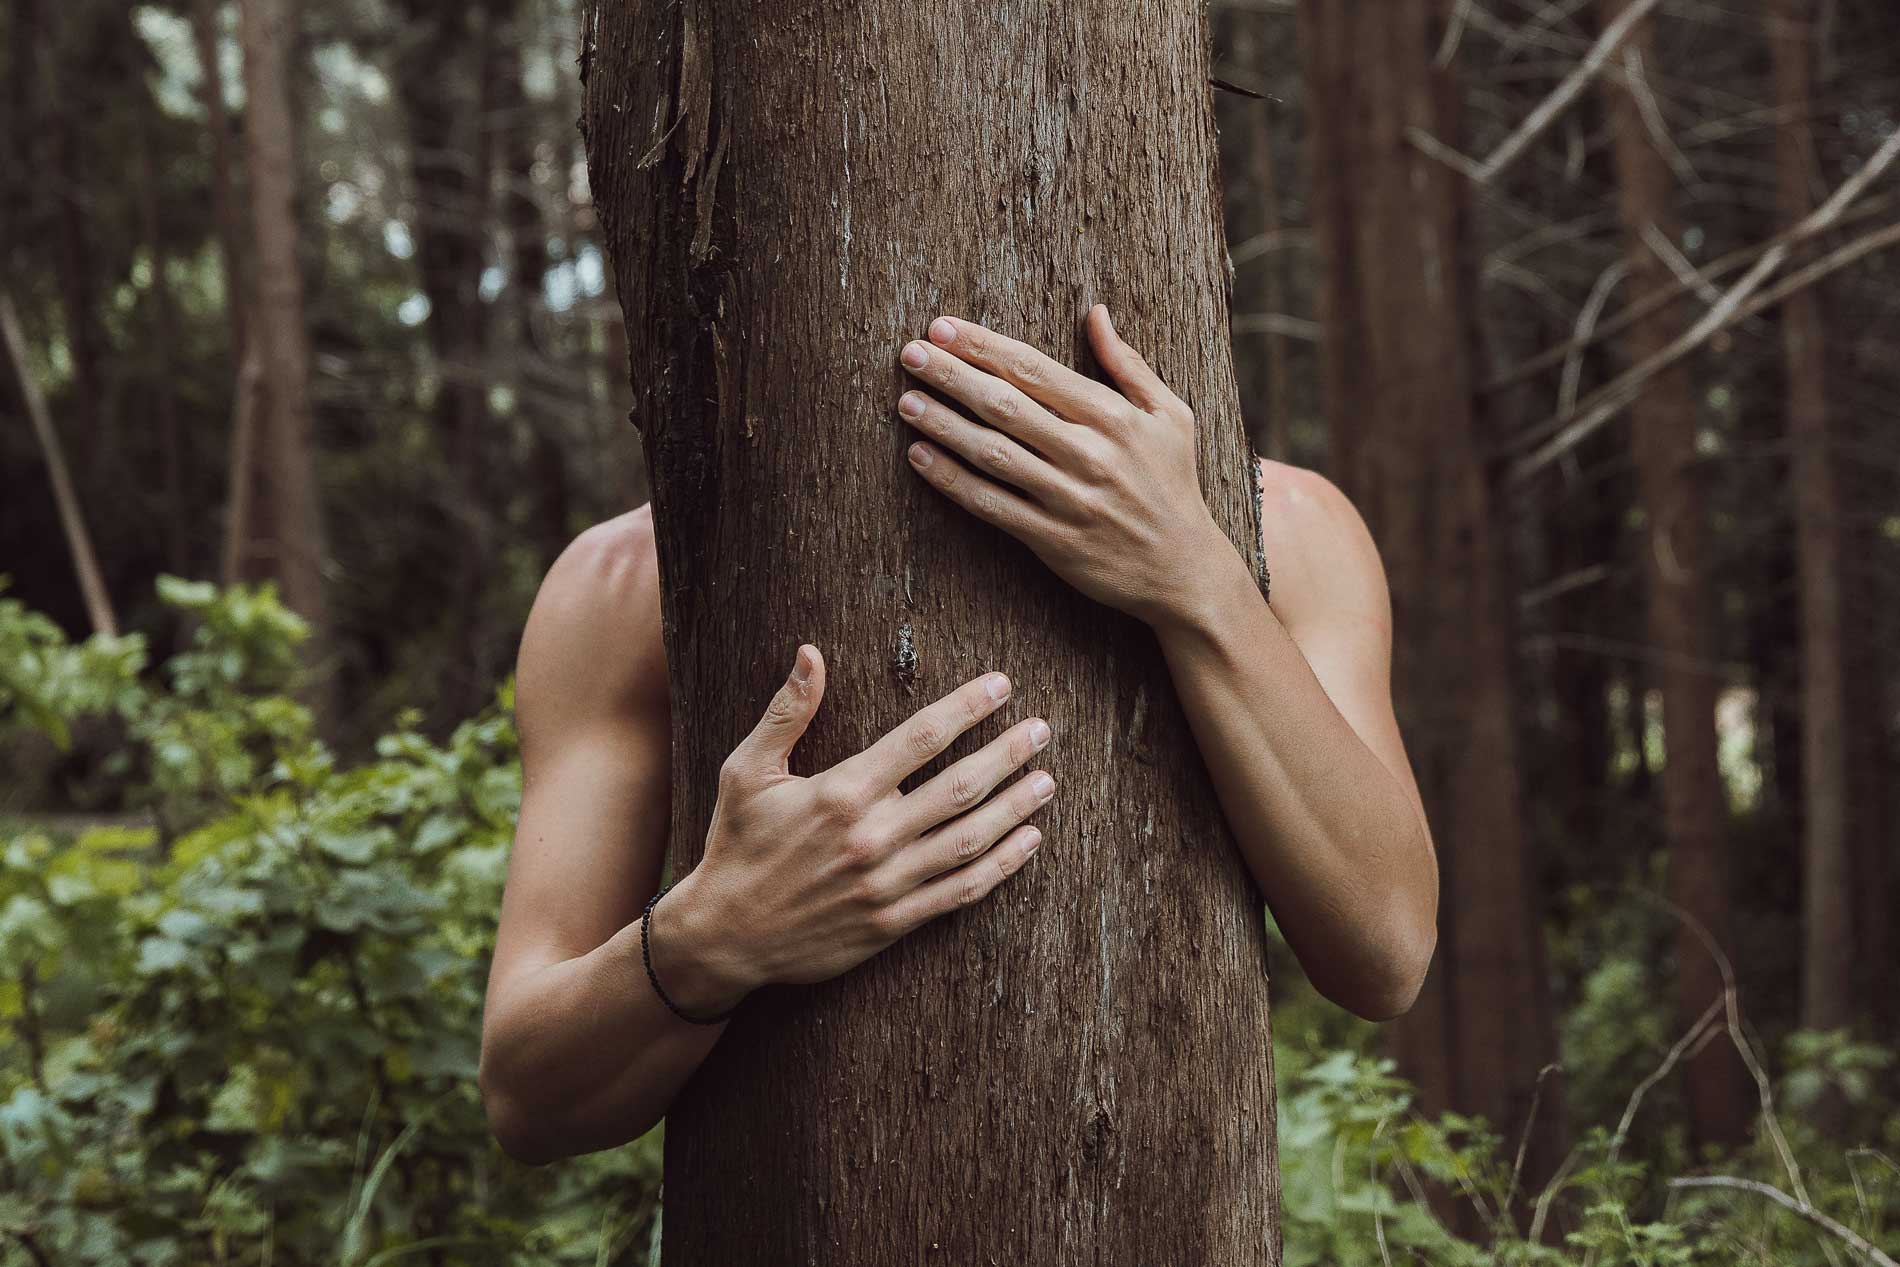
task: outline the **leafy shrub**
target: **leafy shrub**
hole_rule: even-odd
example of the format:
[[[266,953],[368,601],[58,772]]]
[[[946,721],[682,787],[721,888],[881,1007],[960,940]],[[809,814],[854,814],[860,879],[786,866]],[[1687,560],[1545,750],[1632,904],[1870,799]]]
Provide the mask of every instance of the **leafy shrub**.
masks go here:
[[[67,645],[50,621],[0,602],[0,728],[66,742],[76,719],[108,713],[123,728],[126,823],[63,834],[22,820],[0,830],[0,1198],[0,1262],[372,1264],[404,1251],[438,1251],[438,1261],[594,1262],[602,1245],[643,1244],[658,1185],[658,1140],[538,1170],[510,1163],[489,1139],[475,1086],[481,996],[521,777],[506,696],[439,746],[405,727],[379,741],[374,760],[345,769],[313,735],[310,714],[290,696],[303,626],[270,592],[165,582],[160,594],[197,623],[190,647],[165,665],[162,683],[141,676],[144,650],[137,636]]]
[[[380,1264],[411,1256],[452,1263],[651,1262],[658,1218],[659,1132],[621,1149],[533,1170],[508,1161],[489,1138],[475,1085],[481,998],[521,779],[508,690],[439,745],[403,717],[365,763],[340,764],[294,697],[302,623],[266,589],[226,589],[164,579],[160,598],[195,624],[188,647],[153,673],[137,635],[70,644],[50,621],[0,596],[0,744],[68,745],[78,724],[116,728],[107,774],[122,814],[81,829],[27,816],[0,822],[0,1267],[58,1264]],[[1417,1113],[1411,1088],[1371,1051],[1373,1030],[1277,976],[1275,1025],[1287,1267],[1498,1264],[1657,1267],[1746,1263],[1837,1267],[1855,1258],[1842,1239],[1752,1191],[1673,1187],[1655,1163],[1681,1151],[1631,1148],[1621,1128],[1586,1133],[1556,1180],[1536,1190],[1516,1171],[1515,1147],[1477,1120]],[[1735,1176],[1777,1184],[1877,1246],[1900,1208],[1900,1118],[1881,1082],[1893,1053],[1842,1034],[1791,1037],[1775,1128],[1728,1164]],[[1598,1101],[1622,1084],[1632,1123],[1671,1105],[1643,1076],[1672,1040],[1640,960],[1599,957],[1566,1024],[1565,1056]],[[1864,1148],[1840,1154],[1799,1115],[1830,1094],[1885,1133]]]

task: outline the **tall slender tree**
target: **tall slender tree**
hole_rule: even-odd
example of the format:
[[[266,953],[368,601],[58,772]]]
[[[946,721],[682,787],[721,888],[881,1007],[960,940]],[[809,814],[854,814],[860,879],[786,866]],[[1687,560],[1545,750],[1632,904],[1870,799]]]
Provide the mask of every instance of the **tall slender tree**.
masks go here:
[[[1672,901],[1701,928],[1684,921],[1677,938],[1677,1009],[1684,1025],[1692,1024],[1724,990],[1720,969],[1703,938],[1711,936],[1724,953],[1732,952],[1726,792],[1717,762],[1715,706],[1718,689],[1702,463],[1697,452],[1699,409],[1691,368],[1685,360],[1659,372],[1630,408],[1630,437],[1644,515],[1640,553],[1654,678],[1662,694],[1665,744],[1660,786]],[[1630,304],[1644,305],[1677,287],[1662,252],[1678,250],[1679,227],[1674,209],[1675,177],[1639,100],[1658,61],[1655,19],[1645,15],[1622,41],[1624,75],[1602,79],[1616,182],[1616,204],[1625,238],[1623,265]],[[1733,1143],[1745,1132],[1738,1058],[1731,1043],[1709,1044],[1686,1064],[1692,1129],[1699,1140]],[[1661,303],[1631,325],[1621,340],[1626,364],[1639,365],[1661,352],[1686,329],[1681,302]],[[1633,0],[1599,0],[1598,14],[1606,28],[1621,18]]]
[[[1849,839],[1849,776],[1843,634],[1842,543],[1836,447],[1828,403],[1825,331],[1819,293],[1810,287],[1791,295],[1780,310],[1788,394],[1786,403],[1799,581],[1803,710],[1803,928],[1801,1019],[1805,1027],[1826,1030],[1848,1025],[1854,1017],[1854,871]],[[1817,172],[1809,114],[1813,105],[1815,5],[1812,0],[1773,0],[1769,12],[1769,37],[1778,120],[1775,146],[1777,203],[1783,225],[1794,225],[1812,213]]]
[[[1437,958],[1417,1005],[1393,1027],[1398,1056],[1429,1106],[1480,1113],[1513,1139],[1530,1122],[1542,1071],[1554,1054],[1536,883],[1524,836],[1517,740],[1513,592],[1497,527],[1494,483],[1479,453],[1474,280],[1469,272],[1466,178],[1429,157],[1410,140],[1414,128],[1455,144],[1460,114],[1455,74],[1434,64],[1446,9],[1436,0],[1301,0],[1300,21],[1311,128],[1310,168],[1323,342],[1323,398],[1332,429],[1333,475],[1363,512],[1381,548],[1393,594],[1395,699],[1440,854],[1442,907]],[[1536,1169],[1552,1162],[1554,1106],[1546,1099],[1538,1117]]]
[[[260,546],[271,576],[279,581],[285,599],[313,628],[305,652],[319,662],[327,650],[328,621],[323,580],[324,537],[309,386],[309,344],[305,322],[303,281],[298,254],[297,181],[288,61],[294,33],[294,0],[239,0],[246,90],[245,130],[255,262],[255,337],[259,343],[261,465],[269,501],[273,538]]]
[[[670,859],[678,869],[698,860],[719,769],[799,639],[815,641],[836,668],[800,754],[820,766],[855,752],[913,708],[987,665],[1013,673],[1057,734],[1054,775],[1074,793],[1043,826],[1060,865],[1038,869],[1013,896],[935,923],[833,983],[753,996],[669,1113],[664,1254],[670,1262],[1278,1262],[1278,1202],[1263,920],[1150,632],[1067,589],[1014,540],[941,503],[910,474],[893,404],[905,384],[897,349],[945,310],[993,325],[1077,361],[1088,304],[1101,299],[1198,417],[1201,475],[1210,508],[1246,558],[1258,563],[1257,468],[1241,430],[1227,326],[1228,291],[1203,8],[1186,2],[1148,5],[1136,21],[1118,0],[1022,0],[947,12],[901,0],[864,0],[843,23],[732,0],[597,0],[583,15],[584,115],[592,181],[627,318],[636,410],[654,484],[665,638],[676,714]]]

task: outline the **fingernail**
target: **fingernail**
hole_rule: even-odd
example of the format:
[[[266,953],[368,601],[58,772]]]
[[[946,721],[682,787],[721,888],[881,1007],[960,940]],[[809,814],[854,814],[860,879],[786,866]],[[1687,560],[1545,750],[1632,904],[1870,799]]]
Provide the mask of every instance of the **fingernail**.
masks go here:
[[[796,681],[802,684],[809,681],[811,674],[811,663],[802,645],[796,655],[794,675]]]
[[[993,700],[1001,701],[1006,698],[1010,691],[1010,683],[1008,678],[999,672],[986,676],[984,686],[987,692]]]
[[[932,462],[932,456],[929,450],[921,445],[912,445],[908,451],[908,455],[913,464],[920,468],[925,468]]]
[[[1051,736],[1050,728],[1044,721],[1037,719],[1030,725],[1029,732],[1034,748],[1039,750],[1046,745]]]
[[[956,327],[948,319],[940,317],[931,323],[928,332],[930,337],[935,341],[941,344],[948,344],[956,338]]]
[[[899,412],[908,417],[919,417],[924,411],[924,400],[920,393],[912,392],[906,392],[900,399],[898,403]]]
[[[1031,787],[1040,800],[1046,801],[1053,793],[1055,785],[1052,777],[1046,773],[1039,773],[1032,778]]]
[[[1032,826],[1027,829],[1026,836],[1026,853],[1032,854],[1039,848],[1042,841],[1042,834],[1039,829]]]
[[[928,362],[928,352],[924,344],[913,341],[904,348],[901,357],[903,364],[911,368],[920,368]]]
[[[1112,316],[1106,305],[1103,305],[1104,316],[1107,326],[1112,334],[1114,331],[1114,324]]]

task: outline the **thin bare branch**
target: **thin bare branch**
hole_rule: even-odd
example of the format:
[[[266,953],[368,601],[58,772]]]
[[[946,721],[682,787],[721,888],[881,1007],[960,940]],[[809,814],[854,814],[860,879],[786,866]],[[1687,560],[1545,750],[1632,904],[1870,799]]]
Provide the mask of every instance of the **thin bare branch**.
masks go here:
[[[1734,297],[1747,294],[1768,270],[1759,265],[1724,297],[1724,301],[1670,346],[1597,391],[1585,410],[1572,417],[1555,418],[1536,429],[1539,434],[1557,433],[1529,455],[1511,465],[1506,480],[1514,485],[1531,477],[1594,430],[1617,415],[1641,393],[1651,379],[1705,344],[1713,335],[1772,308],[1794,294],[1878,250],[1900,243],[1900,223],[1870,233],[1790,276],[1760,296],[1739,305]]]
[[[1711,1176],[1676,1178],[1667,1182],[1671,1189],[1727,1189],[1751,1193],[1764,1197],[1814,1225],[1832,1234],[1864,1258],[1880,1267],[1900,1267],[1896,1260],[1847,1226],[1816,1208],[1805,1200],[1799,1200],[1767,1183],[1738,1177],[1717,1175]]]
[[[26,341],[10,294],[0,289],[0,332],[26,405],[30,422],[49,471],[61,526],[69,548],[88,615],[95,632],[117,635],[116,618],[65,460],[64,454],[41,388],[29,364]]]
[[[1615,335],[1678,298],[1691,288],[1680,285],[1659,290],[1634,301],[1599,327],[1582,345],[1574,341],[1545,349],[1483,384],[1480,390],[1487,395],[1513,387],[1561,363],[1576,351]],[[1758,259],[1763,252],[1783,243],[1798,246],[1814,235],[1791,229],[1765,242],[1737,250],[1710,263],[1699,274],[1706,279],[1719,278]],[[1843,214],[1836,227],[1872,218],[1900,204],[1900,198],[1886,196],[1870,199]]]
[[[1467,174],[1478,183],[1488,183],[1515,161],[1569,108],[1600,72],[1635,27],[1655,9],[1661,0],[1636,0],[1608,26],[1577,67],[1523,121],[1521,125],[1482,162],[1476,163],[1417,128],[1408,130],[1408,136],[1421,150]]]

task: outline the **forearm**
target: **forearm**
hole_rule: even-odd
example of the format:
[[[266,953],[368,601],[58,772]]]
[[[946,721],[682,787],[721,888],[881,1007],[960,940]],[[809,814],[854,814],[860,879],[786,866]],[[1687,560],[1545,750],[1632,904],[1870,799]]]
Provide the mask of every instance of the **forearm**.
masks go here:
[[[1223,538],[1191,587],[1154,626],[1174,683],[1225,815],[1247,865],[1308,976],[1326,996],[1366,1017],[1390,1016],[1407,1007],[1431,948],[1437,885],[1428,837],[1410,796],[1334,705],[1295,642],[1261,595],[1245,562]]]
[[[490,1118],[504,1147],[517,1159],[537,1163],[618,1145],[643,1134],[663,1117],[675,1095],[711,1050],[725,1026],[691,1024],[675,1016],[653,992],[641,956],[641,920],[635,920],[590,953],[524,970],[497,991],[482,1054],[481,1083]],[[700,928],[689,890],[684,885],[667,894],[655,909],[652,941],[655,969],[674,1001],[695,1015],[717,1015],[745,992],[726,973],[712,939]]]

